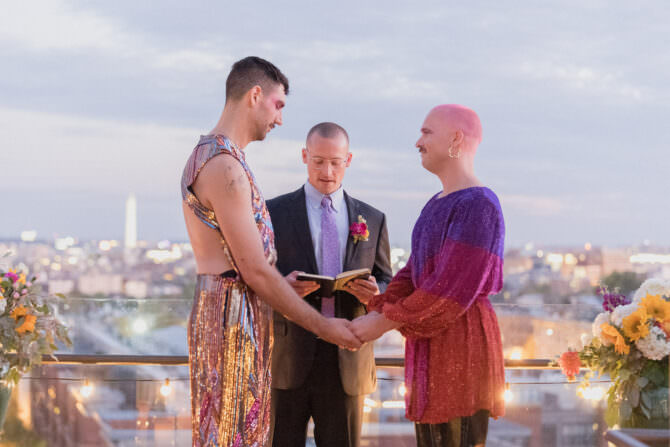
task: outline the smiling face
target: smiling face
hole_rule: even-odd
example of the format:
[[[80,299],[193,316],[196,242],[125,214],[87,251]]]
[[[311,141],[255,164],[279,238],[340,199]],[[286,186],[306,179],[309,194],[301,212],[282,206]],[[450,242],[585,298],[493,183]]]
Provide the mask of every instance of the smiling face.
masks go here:
[[[339,189],[345,174],[346,168],[350,166],[352,155],[349,151],[349,145],[346,136],[340,133],[328,138],[324,138],[318,133],[314,133],[309,138],[307,142],[307,147],[303,149],[302,154],[303,162],[307,165],[308,179],[311,185],[324,195],[331,194]]]
[[[476,113],[467,107],[455,104],[448,104],[434,107],[425,119],[421,129],[421,138],[415,143],[421,155],[423,167],[433,173],[437,173],[449,164],[458,164],[460,159],[464,157],[471,160],[482,138],[482,129],[480,120]]]
[[[281,84],[271,84],[271,86],[265,89],[260,89],[259,96],[255,104],[253,140],[262,140],[266,137],[267,133],[277,125],[282,125],[282,111],[286,102],[286,96],[284,88]]]

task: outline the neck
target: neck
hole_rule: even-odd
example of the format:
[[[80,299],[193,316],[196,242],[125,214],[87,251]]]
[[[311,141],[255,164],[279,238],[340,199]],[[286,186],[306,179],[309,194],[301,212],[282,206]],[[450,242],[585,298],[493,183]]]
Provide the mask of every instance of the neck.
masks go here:
[[[224,135],[236,145],[242,151],[251,140],[250,133],[248,127],[248,119],[245,113],[234,105],[226,104],[217,124],[211,131],[210,134]]]
[[[443,197],[453,192],[464,189],[477,186],[482,186],[482,184],[475,175],[472,160],[464,159],[459,160],[454,160],[454,163],[448,163],[440,172],[436,173],[443,186],[443,190],[439,197]]]

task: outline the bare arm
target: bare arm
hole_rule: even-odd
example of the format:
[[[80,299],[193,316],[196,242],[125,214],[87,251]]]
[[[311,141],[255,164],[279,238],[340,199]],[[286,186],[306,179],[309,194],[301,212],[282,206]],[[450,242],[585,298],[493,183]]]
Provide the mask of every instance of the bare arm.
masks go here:
[[[246,173],[237,160],[226,154],[211,159],[203,168],[193,186],[196,194],[204,204],[214,210],[220,227],[243,279],[261,298],[286,317],[328,341],[349,348],[360,348],[360,342],[349,330],[344,321],[325,318],[298,296],[278,271],[266,261],[262,240],[259,236],[251,205],[251,190]]]

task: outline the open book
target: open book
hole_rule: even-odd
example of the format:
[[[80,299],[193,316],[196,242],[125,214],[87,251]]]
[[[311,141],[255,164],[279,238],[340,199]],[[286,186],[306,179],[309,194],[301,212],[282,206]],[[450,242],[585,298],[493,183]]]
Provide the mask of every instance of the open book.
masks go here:
[[[320,284],[321,288],[319,290],[321,296],[328,297],[332,296],[335,291],[344,289],[345,284],[352,280],[362,278],[366,279],[371,275],[371,270],[367,268],[343,272],[334,277],[304,273],[298,275],[296,279],[300,281],[313,281]]]

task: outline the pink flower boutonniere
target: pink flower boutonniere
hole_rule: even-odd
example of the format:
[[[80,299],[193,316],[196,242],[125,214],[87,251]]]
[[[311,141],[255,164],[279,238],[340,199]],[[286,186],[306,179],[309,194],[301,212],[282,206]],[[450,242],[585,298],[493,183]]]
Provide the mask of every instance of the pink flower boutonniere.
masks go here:
[[[350,233],[353,238],[354,243],[358,243],[360,241],[368,241],[369,233],[368,227],[365,219],[360,215],[358,217],[358,222],[352,223],[350,227]]]

